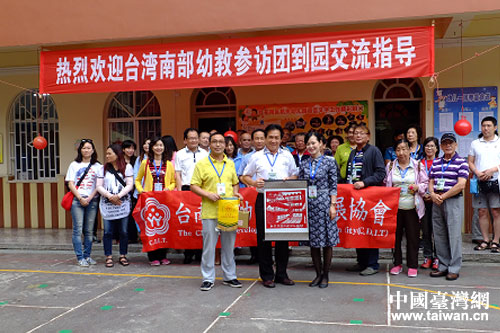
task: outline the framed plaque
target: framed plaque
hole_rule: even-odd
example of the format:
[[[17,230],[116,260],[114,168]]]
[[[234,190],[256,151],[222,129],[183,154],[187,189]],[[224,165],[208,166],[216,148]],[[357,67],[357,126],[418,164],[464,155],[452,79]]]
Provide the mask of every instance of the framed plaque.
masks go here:
[[[265,215],[264,228],[266,241],[277,241],[281,240],[288,241],[309,241],[307,194],[307,180],[276,180],[274,181],[266,181],[264,188],[264,199]]]

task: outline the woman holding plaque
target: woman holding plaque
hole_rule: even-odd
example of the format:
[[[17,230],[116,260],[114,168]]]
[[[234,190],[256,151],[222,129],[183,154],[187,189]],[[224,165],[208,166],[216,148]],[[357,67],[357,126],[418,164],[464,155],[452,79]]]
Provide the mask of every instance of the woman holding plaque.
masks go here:
[[[305,138],[305,142],[311,158],[301,162],[299,173],[299,178],[308,180],[308,214],[311,255],[316,273],[316,277],[308,286],[313,287],[325,288],[328,287],[330,266],[332,257],[332,247],[336,246],[339,242],[339,235],[337,226],[336,207],[337,185],[337,174],[338,170],[336,161],[333,157],[323,155],[321,149],[322,135],[315,132],[308,132]],[[321,249],[323,249],[323,263],[321,259]]]
[[[427,189],[428,181],[428,177],[425,168],[416,160],[410,157],[410,143],[405,139],[396,141],[394,145],[394,150],[398,159],[386,165],[386,176],[385,183],[387,187],[393,187],[400,188],[399,206],[398,206],[394,256],[394,267],[390,270],[390,274],[397,275],[403,271],[402,262],[402,252],[401,245],[404,232],[407,242],[407,247],[406,252],[408,271],[408,277],[413,278],[417,276],[420,227],[419,219],[423,218],[425,211],[425,204],[423,198]]]
[[[173,153],[170,149],[165,149],[165,145],[160,137],[155,137],[150,142],[150,151],[147,159],[144,159],[141,164],[135,181],[136,188],[139,194],[152,191],[167,191],[172,190],[176,187],[175,178],[175,173],[173,165],[170,161]],[[166,258],[167,248],[161,248],[156,250],[148,252],[148,257],[151,266],[167,265],[171,262]]]

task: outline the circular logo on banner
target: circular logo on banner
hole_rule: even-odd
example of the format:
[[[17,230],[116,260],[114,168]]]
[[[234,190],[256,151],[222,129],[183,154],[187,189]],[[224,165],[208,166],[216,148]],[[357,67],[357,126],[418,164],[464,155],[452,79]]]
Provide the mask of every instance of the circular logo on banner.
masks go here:
[[[141,211],[141,217],[145,223],[145,234],[150,237],[156,235],[161,235],[165,234],[169,230],[169,226],[168,222],[170,218],[170,212],[167,206],[159,203],[155,198],[147,198],[145,207]]]

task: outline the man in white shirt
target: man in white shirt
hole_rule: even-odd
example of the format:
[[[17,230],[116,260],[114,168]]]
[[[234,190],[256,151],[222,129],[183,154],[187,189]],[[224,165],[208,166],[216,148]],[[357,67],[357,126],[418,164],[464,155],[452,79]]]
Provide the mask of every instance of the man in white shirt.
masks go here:
[[[176,153],[175,162],[176,184],[177,190],[190,191],[189,185],[194,171],[195,163],[208,155],[208,152],[198,146],[199,142],[199,133],[197,129],[189,128],[184,131],[184,141],[185,147]]]
[[[199,147],[199,133],[197,129],[189,128],[184,131],[184,141],[185,147],[177,152],[175,158],[175,174],[177,191],[190,191],[191,179],[195,168],[195,164],[202,159],[208,156],[208,151]],[[184,264],[188,264],[192,262],[194,256],[201,261],[201,250],[185,250],[184,255]]]
[[[251,134],[247,132],[243,132],[240,136],[239,138],[239,142],[238,155],[243,157],[255,150],[252,147],[252,139]]]
[[[243,179],[245,183],[257,188],[258,195],[255,207],[256,217],[258,251],[259,271],[264,286],[268,288],[274,288],[276,283],[280,283],[286,285],[294,285],[294,282],[287,276],[288,252],[288,241],[275,241],[275,250],[276,274],[273,268],[271,241],[264,241],[264,216],[265,210],[263,196],[263,189],[266,180],[280,180],[297,179],[298,171],[293,157],[289,151],[280,147],[283,130],[280,125],[272,124],[267,126],[265,130],[266,146],[263,150],[255,152],[251,157],[248,164],[245,168],[243,174]]]
[[[468,159],[470,171],[473,172],[478,181],[480,194],[473,196],[473,208],[478,208],[479,224],[483,240],[473,249],[481,251],[491,248],[491,252],[497,253],[500,252],[499,237],[500,239],[500,198],[498,180],[498,169],[500,165],[500,141],[497,132],[497,121],[494,117],[488,116],[481,120],[481,131],[482,135],[479,139],[472,141]],[[491,209],[492,216],[494,221],[494,228],[493,239],[490,246],[488,208]]]

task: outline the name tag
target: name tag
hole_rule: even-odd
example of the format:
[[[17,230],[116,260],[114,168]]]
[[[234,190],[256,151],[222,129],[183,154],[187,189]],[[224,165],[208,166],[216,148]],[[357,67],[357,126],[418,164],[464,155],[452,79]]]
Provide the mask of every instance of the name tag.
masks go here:
[[[217,183],[217,194],[220,196],[224,196],[226,195],[225,191],[226,193],[226,187],[224,183]]]
[[[163,185],[160,183],[154,183],[154,191],[162,191],[163,189]]]
[[[316,198],[317,198],[317,186],[315,185],[312,185],[308,186],[308,197],[313,199]]]
[[[408,193],[408,187],[407,185],[403,185],[402,184],[401,189],[400,195],[407,195]]]
[[[273,180],[277,179],[277,175],[276,172],[271,172],[267,175],[269,176],[269,180]]]
[[[441,178],[442,179],[438,179],[436,183],[436,190],[443,191],[444,189],[445,183],[445,179]]]

